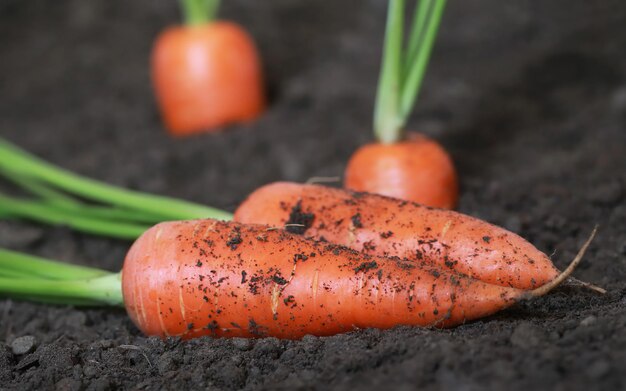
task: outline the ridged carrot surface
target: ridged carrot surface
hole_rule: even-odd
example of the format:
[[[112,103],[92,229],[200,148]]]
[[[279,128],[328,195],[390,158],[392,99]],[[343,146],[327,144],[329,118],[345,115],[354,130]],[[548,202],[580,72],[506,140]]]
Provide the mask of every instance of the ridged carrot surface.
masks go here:
[[[452,326],[497,312],[513,303],[525,293],[517,289],[488,284],[462,275],[405,259],[368,256],[340,246],[307,240],[297,235],[260,225],[246,225],[208,220],[161,223],[150,229],[136,241],[127,255],[123,269],[122,286],[125,306],[134,323],[147,335],[194,337],[205,335],[221,336],[298,338],[307,334],[328,335],[366,327],[389,328],[397,325]]]
[[[533,289],[554,279],[559,273],[548,257],[520,236],[484,221],[453,211],[431,208],[414,203],[372,194],[358,193],[317,185],[306,185],[284,182],[278,182],[261,187],[251,194],[239,207],[235,213],[235,220],[244,223],[262,223],[280,227],[287,225],[288,230],[319,240],[323,239],[372,255],[390,255],[438,265],[446,269],[460,272],[489,283],[523,289]]]

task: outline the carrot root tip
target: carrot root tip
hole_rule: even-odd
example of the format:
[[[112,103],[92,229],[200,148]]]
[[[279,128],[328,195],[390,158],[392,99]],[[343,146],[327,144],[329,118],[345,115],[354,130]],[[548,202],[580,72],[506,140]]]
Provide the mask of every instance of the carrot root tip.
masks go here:
[[[540,287],[528,292],[521,296],[520,300],[526,300],[542,296],[548,293],[561,284],[570,278],[570,276],[582,260],[584,255],[597,232],[598,226],[596,225],[588,238],[582,246],[575,257],[566,269],[561,274],[551,281]],[[589,288],[594,287],[606,292],[602,289],[591,284],[587,284]]]
[[[570,276],[563,284],[564,286],[577,287],[582,287],[603,295],[607,293],[607,290],[601,287],[591,283],[579,280],[575,278]]]

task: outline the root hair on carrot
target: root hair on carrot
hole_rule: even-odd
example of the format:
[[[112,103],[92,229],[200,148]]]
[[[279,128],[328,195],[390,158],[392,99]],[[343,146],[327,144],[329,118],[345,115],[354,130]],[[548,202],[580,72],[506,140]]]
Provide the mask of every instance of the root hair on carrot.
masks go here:
[[[530,291],[523,295],[519,300],[526,300],[542,296],[548,293],[568,279],[573,272],[582,260],[584,255],[595,236],[599,227],[596,225],[588,238],[578,252],[576,256],[566,269],[561,274],[551,281],[545,284],[540,287]]]

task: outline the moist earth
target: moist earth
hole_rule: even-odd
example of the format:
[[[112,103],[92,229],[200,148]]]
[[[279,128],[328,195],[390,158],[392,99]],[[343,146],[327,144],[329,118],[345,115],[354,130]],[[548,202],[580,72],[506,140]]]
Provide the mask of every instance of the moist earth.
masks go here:
[[[370,329],[324,338],[308,336],[297,342],[267,338],[253,340],[204,338],[191,341],[144,338],[120,309],[79,309],[0,300],[0,389],[106,390],[111,389],[312,389],[351,390],[406,389],[613,390],[626,388],[626,54],[626,3],[619,1],[588,2],[583,0],[521,1],[474,0],[450,2],[418,105],[408,127],[436,138],[451,152],[461,176],[460,210],[515,231],[551,255],[560,269],[568,263],[596,223],[600,231],[575,275],[609,290],[604,297],[582,289],[563,289],[487,318],[448,330],[401,327],[384,331]],[[152,39],[164,26],[178,22],[177,1],[0,0],[0,135],[55,163],[88,176],[131,188],[188,199],[231,210],[254,188],[275,180],[305,181],[313,176],[339,177],[351,152],[371,139],[371,120],[385,17],[386,1],[224,1],[220,16],[244,24],[259,43],[271,96],[271,109],[255,123],[229,127],[227,132],[173,140],[164,133],[150,88],[148,61]],[[129,244],[20,221],[1,221],[0,246],[67,261],[119,270]]]

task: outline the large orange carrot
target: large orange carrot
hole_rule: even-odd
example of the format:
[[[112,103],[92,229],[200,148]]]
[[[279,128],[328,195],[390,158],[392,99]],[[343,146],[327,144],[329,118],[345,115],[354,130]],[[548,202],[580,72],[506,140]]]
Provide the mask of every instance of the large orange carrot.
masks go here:
[[[260,336],[274,336],[284,338],[299,338],[306,334],[328,335],[366,327],[389,328],[397,325],[452,326],[497,312],[525,295],[526,291],[489,284],[449,271],[396,258],[370,257],[346,248],[326,243],[310,241],[282,230],[274,230],[264,226],[221,222],[209,220],[162,223],[152,228],[136,241],[126,258],[123,270],[123,290],[125,305],[134,323],[147,335],[194,337],[204,335],[249,337]]]
[[[432,208],[414,203],[372,194],[358,193],[323,186],[278,182],[259,188],[246,199],[235,212],[235,220],[246,223],[263,223],[281,227],[287,225],[287,229],[318,240],[322,239],[341,244],[370,255],[397,256],[417,261],[426,261],[473,277],[489,283],[523,289],[532,289],[554,279],[559,273],[547,256],[521,237],[504,229],[475,218],[452,211]]]
[[[240,26],[232,22],[213,21],[211,19],[217,8],[217,0],[207,1],[187,0],[182,3],[187,12],[187,25],[171,27],[164,31],[155,41],[152,56],[152,77],[156,95],[166,127],[173,135],[186,135],[203,131],[211,131],[225,124],[249,121],[259,116],[265,108],[265,95],[260,61],[253,40]]]
[[[60,304],[89,305],[124,305],[133,322],[147,335],[191,337],[206,335],[219,336],[299,338],[306,334],[328,335],[366,327],[389,328],[398,325],[448,327],[491,314],[522,300],[546,294],[570,275],[579,262],[591,239],[587,241],[568,269],[552,281],[532,292],[485,283],[454,272],[400,258],[373,257],[339,246],[314,241],[263,225],[247,225],[208,220],[160,223],[148,230],[136,241],[127,255],[121,275],[100,270],[68,265],[0,249],[0,295]]]

